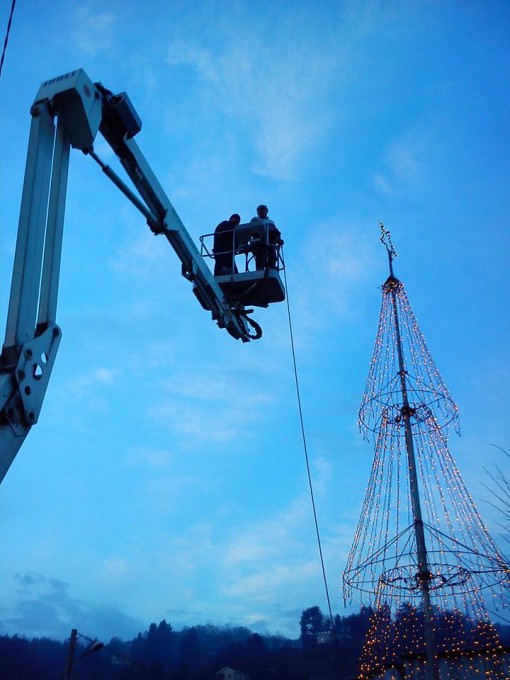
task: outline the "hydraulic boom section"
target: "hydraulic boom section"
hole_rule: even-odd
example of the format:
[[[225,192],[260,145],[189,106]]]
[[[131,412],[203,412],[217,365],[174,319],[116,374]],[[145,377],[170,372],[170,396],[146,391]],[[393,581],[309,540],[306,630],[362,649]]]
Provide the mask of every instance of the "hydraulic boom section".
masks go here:
[[[62,333],[56,322],[56,314],[70,148],[79,149],[93,158],[107,175],[144,216],[153,233],[164,235],[181,261],[183,275],[193,283],[193,290],[203,307],[211,312],[212,318],[235,338],[246,342],[261,335],[249,332],[258,325],[247,316],[250,312],[239,302],[227,300],[133,138],[141,130],[141,122],[126,94],[114,95],[98,83],[94,84],[82,69],[42,83],[31,110],[32,117],[4,344],[0,358],[0,483],[5,475],[32,426],[37,423]],[[93,144],[99,131],[115,152],[134,187],[134,191],[94,153]]]

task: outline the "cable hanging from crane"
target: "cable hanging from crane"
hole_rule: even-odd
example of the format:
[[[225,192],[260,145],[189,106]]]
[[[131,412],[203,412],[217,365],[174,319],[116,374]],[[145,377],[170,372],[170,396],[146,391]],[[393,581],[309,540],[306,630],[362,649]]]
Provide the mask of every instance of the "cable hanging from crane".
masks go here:
[[[288,318],[292,357],[299,417],[308,482],[313,515],[316,535],[326,597],[327,602],[332,634],[336,640],[335,628],[330,596],[323,554],[322,545],[312,479],[305,428],[298,375],[292,322],[286,272],[284,268],[284,276]]]

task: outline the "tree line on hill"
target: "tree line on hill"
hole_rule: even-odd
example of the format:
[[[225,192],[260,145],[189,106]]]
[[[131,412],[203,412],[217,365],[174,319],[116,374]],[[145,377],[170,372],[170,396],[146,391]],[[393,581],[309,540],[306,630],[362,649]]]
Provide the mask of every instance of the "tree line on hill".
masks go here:
[[[176,630],[166,620],[151,624],[146,632],[140,633],[130,642],[114,638],[100,649],[92,652],[89,644],[84,645],[80,636],[74,654],[72,680],[154,680],[158,678],[172,680],[217,680],[217,673],[223,668],[228,667],[246,674],[250,680],[303,680],[311,675],[329,680],[354,677],[360,652],[368,625],[368,609],[346,617],[335,617],[335,627],[341,635],[340,649],[333,644],[333,636],[322,639],[317,635],[332,626],[317,606],[304,610],[301,618],[301,636],[297,640],[278,635],[260,635],[242,627],[222,627],[211,625],[198,625]],[[28,639],[24,637],[0,635],[0,680],[63,680],[66,674],[69,652],[69,641],[62,642],[44,638]]]
[[[157,678],[171,680],[226,680],[217,673],[224,668],[231,668],[243,674],[238,680],[307,680],[312,677],[316,680],[353,680],[357,674],[359,661],[372,614],[372,609],[362,608],[360,612],[345,617],[335,616],[333,622],[316,606],[303,610],[300,621],[300,637],[296,641],[279,635],[260,635],[242,627],[222,627],[211,625],[198,625],[176,630],[164,619],[159,624],[151,623],[147,632],[139,633],[131,642],[115,638],[103,646],[83,645],[81,637],[73,655],[73,664],[69,667],[69,641],[61,642],[45,638],[28,639],[20,636],[0,636],[0,680],[64,680],[69,669],[73,680],[153,680]],[[510,647],[510,625],[499,627],[503,644]]]

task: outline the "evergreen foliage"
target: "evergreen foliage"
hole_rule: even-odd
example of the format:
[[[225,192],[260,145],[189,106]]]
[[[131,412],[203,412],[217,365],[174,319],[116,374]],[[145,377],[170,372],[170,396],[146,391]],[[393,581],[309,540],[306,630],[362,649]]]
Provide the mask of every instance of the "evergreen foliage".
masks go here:
[[[72,673],[73,680],[153,680],[158,678],[176,680],[219,680],[218,671],[225,667],[244,672],[250,680],[308,680],[311,676],[316,680],[353,680],[357,674],[361,652],[372,612],[368,607],[346,617],[334,616],[334,632],[329,617],[325,616],[317,605],[304,610],[300,619],[301,635],[297,641],[280,636],[262,636],[243,627],[223,627],[211,625],[196,625],[177,631],[164,619],[159,624],[151,623],[148,630],[128,642],[115,637],[98,652],[86,654],[87,647],[78,643]],[[70,644],[47,639],[27,639],[18,635],[10,636],[0,636],[0,680],[53,680],[64,677]],[[499,626],[499,632],[504,644],[510,645],[510,626]]]
[[[80,657],[88,650],[78,642],[72,673],[73,680],[152,680],[156,678],[170,678],[174,680],[217,680],[216,675],[222,668],[227,667],[246,673],[250,680],[304,680],[312,675],[319,680],[351,678],[355,673],[368,621],[365,613],[355,614],[345,618],[335,616],[336,645],[333,636],[327,642],[312,644],[309,636],[332,627],[316,605],[304,611],[301,618],[302,636],[298,641],[279,636],[262,636],[243,627],[223,627],[211,625],[196,625],[176,631],[169,622],[151,623],[147,631],[140,633],[130,642],[115,637],[100,651]],[[1,680],[52,680],[63,677],[70,644],[47,639],[27,639],[20,636],[0,636]]]

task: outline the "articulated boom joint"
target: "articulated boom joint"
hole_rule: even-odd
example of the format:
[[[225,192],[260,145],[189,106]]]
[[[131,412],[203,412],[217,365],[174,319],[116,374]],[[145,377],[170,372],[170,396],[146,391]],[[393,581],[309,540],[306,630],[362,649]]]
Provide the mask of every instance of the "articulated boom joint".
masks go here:
[[[161,235],[167,231],[167,225],[164,218],[156,219],[152,218],[148,218],[147,223],[151,231],[155,235]]]
[[[22,349],[14,374],[16,380],[21,401],[24,420],[29,427],[37,423],[53,366],[61,338],[61,329],[55,324],[50,324],[42,334],[25,344]]]

